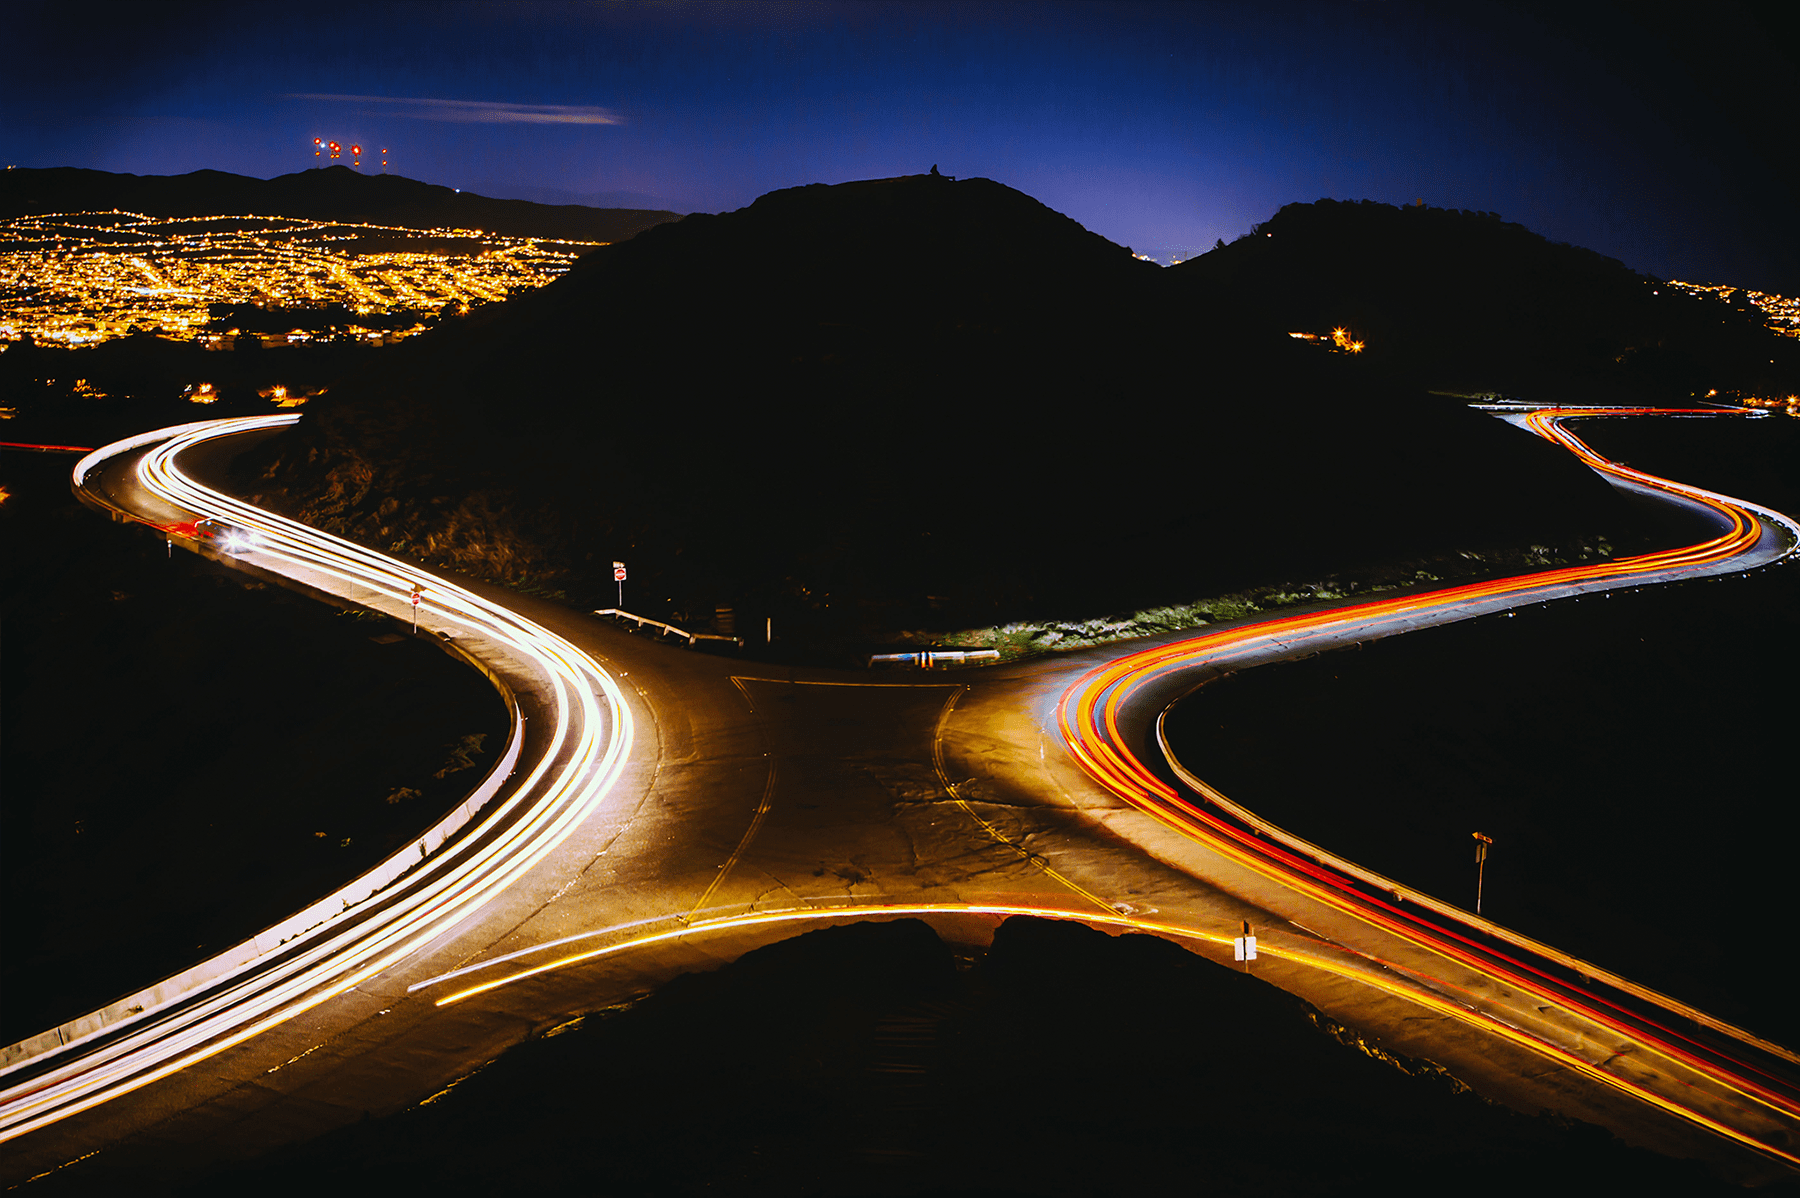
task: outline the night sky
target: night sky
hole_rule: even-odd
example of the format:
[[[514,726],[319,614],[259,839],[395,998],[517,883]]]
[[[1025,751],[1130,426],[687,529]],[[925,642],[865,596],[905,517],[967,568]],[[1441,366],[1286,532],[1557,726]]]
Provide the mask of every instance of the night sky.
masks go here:
[[[1651,274],[1800,293],[1792,114],[1800,89],[1788,11],[1768,4],[1406,4],[846,3],[14,4],[0,30],[0,162],[169,175],[208,167],[266,178],[313,166],[314,137],[391,149],[391,172],[500,197],[695,211],[729,211],[774,188],[927,171],[992,178],[1026,192],[1107,237],[1167,262],[1239,235],[1286,203],[1329,197],[1491,210],[1558,240],[1592,247]]]

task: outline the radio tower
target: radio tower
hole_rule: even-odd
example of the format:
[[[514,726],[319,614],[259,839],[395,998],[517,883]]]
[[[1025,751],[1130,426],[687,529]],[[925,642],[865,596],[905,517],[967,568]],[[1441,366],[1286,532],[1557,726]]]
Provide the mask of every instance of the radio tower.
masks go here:
[[[351,150],[353,157],[353,166],[360,168],[360,159],[361,149],[360,145],[352,145]]]
[[[324,144],[323,139],[319,138],[314,138],[315,150],[315,161],[321,157]]]
[[[381,151],[382,159],[382,173],[386,174],[388,165],[388,156],[389,150],[383,147]]]
[[[334,161],[339,159],[341,155],[341,147],[339,143],[332,141],[327,143],[330,153],[330,160]]]

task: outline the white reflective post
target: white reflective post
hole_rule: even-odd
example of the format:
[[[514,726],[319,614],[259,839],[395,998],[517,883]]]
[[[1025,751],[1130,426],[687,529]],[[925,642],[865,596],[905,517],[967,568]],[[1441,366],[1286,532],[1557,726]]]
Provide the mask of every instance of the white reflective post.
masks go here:
[[[1234,960],[1246,963],[1246,973],[1250,972],[1250,963],[1257,959],[1256,937],[1247,921],[1241,921],[1242,935],[1234,939]]]

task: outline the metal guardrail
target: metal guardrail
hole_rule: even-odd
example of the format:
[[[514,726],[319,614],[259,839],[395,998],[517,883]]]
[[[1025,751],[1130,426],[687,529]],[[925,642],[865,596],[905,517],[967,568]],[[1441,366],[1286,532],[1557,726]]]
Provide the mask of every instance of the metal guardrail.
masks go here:
[[[474,790],[430,828],[363,873],[307,907],[188,968],[135,991],[99,1009],[67,1019],[47,1031],[0,1048],[0,1074],[8,1073],[38,1056],[80,1042],[176,1002],[285,949],[288,944],[371,897],[438,850],[468,824],[516,771],[525,730],[512,690],[486,667],[481,667],[509,707],[511,727],[506,750]]]
[[[617,608],[611,609],[594,609],[594,615],[607,616],[634,621],[640,629],[647,624],[663,630],[663,636],[671,633],[684,638],[691,645],[700,640],[712,640],[730,642],[741,648],[745,643],[744,638],[717,634],[693,633],[669,623],[642,616]]]
[[[889,665],[915,665],[925,669],[980,660],[999,660],[1000,652],[994,649],[977,650],[921,650],[899,653],[874,654],[869,657],[868,665],[871,669],[878,664]]]

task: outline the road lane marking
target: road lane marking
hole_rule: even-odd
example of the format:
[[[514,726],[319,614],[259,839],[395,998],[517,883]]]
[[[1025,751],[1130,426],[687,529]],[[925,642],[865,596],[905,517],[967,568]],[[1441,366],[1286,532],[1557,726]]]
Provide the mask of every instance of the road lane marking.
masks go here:
[[[597,930],[579,933],[544,942],[465,966],[412,984],[406,988],[409,993],[448,981],[531,955],[574,943],[616,933],[622,931],[668,921],[677,918],[668,914],[634,920]]]
[[[948,778],[943,755],[943,732],[956,703],[970,688],[963,683],[947,698],[934,730],[933,745],[933,766],[940,784],[956,806],[978,824],[994,842],[1009,849],[1069,890],[1110,914],[1117,912],[1115,906],[1076,883],[1050,865],[1047,859],[1012,841],[974,810],[960,794],[956,785]]]
[[[718,868],[712,881],[687,914],[677,918],[684,924],[691,922],[695,914],[700,911],[736,865],[756,835],[771,808],[778,770],[778,758],[769,757],[767,777],[761,801],[748,828],[732,853],[722,866]]]

